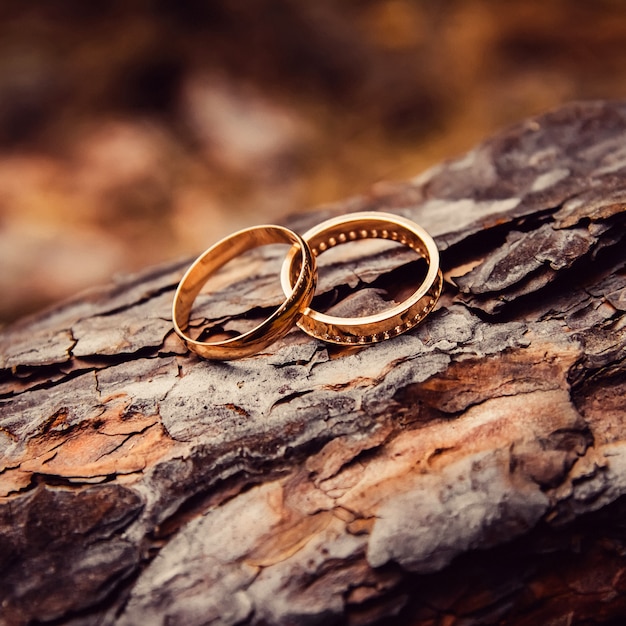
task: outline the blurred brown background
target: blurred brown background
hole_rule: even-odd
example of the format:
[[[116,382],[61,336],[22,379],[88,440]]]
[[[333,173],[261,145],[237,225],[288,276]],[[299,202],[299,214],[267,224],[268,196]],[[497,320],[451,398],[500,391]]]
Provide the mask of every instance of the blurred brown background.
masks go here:
[[[0,323],[9,321],[85,287],[110,280],[112,275],[200,251],[218,238],[238,228],[275,219],[287,213],[369,190],[377,181],[410,178],[440,160],[453,157],[502,126],[572,99],[623,97],[626,93],[626,3],[620,0],[311,0],[33,0],[22,2],[1,1],[0,10]]]

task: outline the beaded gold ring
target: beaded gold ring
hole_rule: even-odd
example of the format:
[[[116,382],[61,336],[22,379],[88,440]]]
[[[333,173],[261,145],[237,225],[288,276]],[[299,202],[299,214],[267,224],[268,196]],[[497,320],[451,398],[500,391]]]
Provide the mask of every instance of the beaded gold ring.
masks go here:
[[[434,308],[442,289],[442,276],[439,266],[439,255],[437,247],[431,236],[420,226],[408,219],[391,214],[379,212],[361,212],[330,219],[307,231],[303,237],[316,257],[332,247],[360,239],[379,239],[395,241],[412,249],[429,263],[426,277],[410,296],[400,303],[383,312],[362,317],[338,317],[319,312],[309,307],[305,308],[297,323],[300,328],[310,335],[327,342],[344,345],[372,344],[399,335],[414,327]],[[286,258],[281,271],[281,282],[284,293],[288,294],[292,289],[299,271],[299,260],[293,252]]]

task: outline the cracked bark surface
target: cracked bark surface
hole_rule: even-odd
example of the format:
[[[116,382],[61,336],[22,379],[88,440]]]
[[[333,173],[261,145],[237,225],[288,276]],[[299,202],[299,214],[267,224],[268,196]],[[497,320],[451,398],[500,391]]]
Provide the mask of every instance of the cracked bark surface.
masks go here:
[[[626,391],[626,102],[572,104],[502,132],[466,155],[405,183],[380,186],[369,195],[286,220],[299,232],[329,216],[356,210],[385,210],[411,217],[432,233],[440,247],[446,282],[438,308],[412,332],[367,348],[342,350],[320,343],[295,329],[263,355],[230,363],[206,362],[186,353],[171,329],[170,300],[187,262],[151,270],[92,291],[0,334],[0,605],[0,625],[43,623],[82,625],[185,624],[412,624],[613,624],[626,613],[626,450],[624,398]],[[324,270],[321,282],[326,301],[357,287],[335,310],[361,312],[413,280],[423,268],[403,250],[343,247]],[[270,261],[277,251],[265,247],[230,274],[238,279],[201,303],[194,316],[221,330],[240,330],[267,313],[277,279]]]

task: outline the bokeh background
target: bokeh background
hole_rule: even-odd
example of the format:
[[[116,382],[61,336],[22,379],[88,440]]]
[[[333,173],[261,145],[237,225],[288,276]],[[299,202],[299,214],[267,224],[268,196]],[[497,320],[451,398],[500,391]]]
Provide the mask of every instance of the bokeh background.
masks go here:
[[[230,231],[373,189],[381,181],[411,178],[438,161],[456,156],[501,127],[569,100],[626,96],[626,2],[618,0],[31,0],[26,2],[0,1],[0,325],[116,275],[199,252]]]

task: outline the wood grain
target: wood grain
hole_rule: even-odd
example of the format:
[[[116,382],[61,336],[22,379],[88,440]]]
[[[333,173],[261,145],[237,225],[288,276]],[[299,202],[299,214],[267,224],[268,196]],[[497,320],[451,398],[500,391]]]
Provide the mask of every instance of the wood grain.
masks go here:
[[[187,262],[155,268],[93,291],[4,330],[0,336],[0,489],[0,624],[251,624],[464,624],[610,624],[626,613],[626,533],[623,523],[626,499],[625,378],[626,334],[626,103],[576,103],[505,130],[468,153],[405,183],[379,185],[368,195],[289,218],[286,223],[301,232],[326,217],[356,210],[386,210],[410,217],[429,230],[440,247],[446,281],[440,305],[415,331],[365,349],[339,349],[311,339],[296,328],[264,354],[234,362],[205,362],[186,352],[171,331],[170,300]],[[362,310],[364,298],[387,298],[417,279],[423,267],[403,251],[346,248],[323,268],[322,299],[331,304],[354,289],[341,310]],[[270,311],[276,288],[276,252],[266,248],[232,274],[235,280],[199,304],[195,319],[221,331],[244,328]]]

